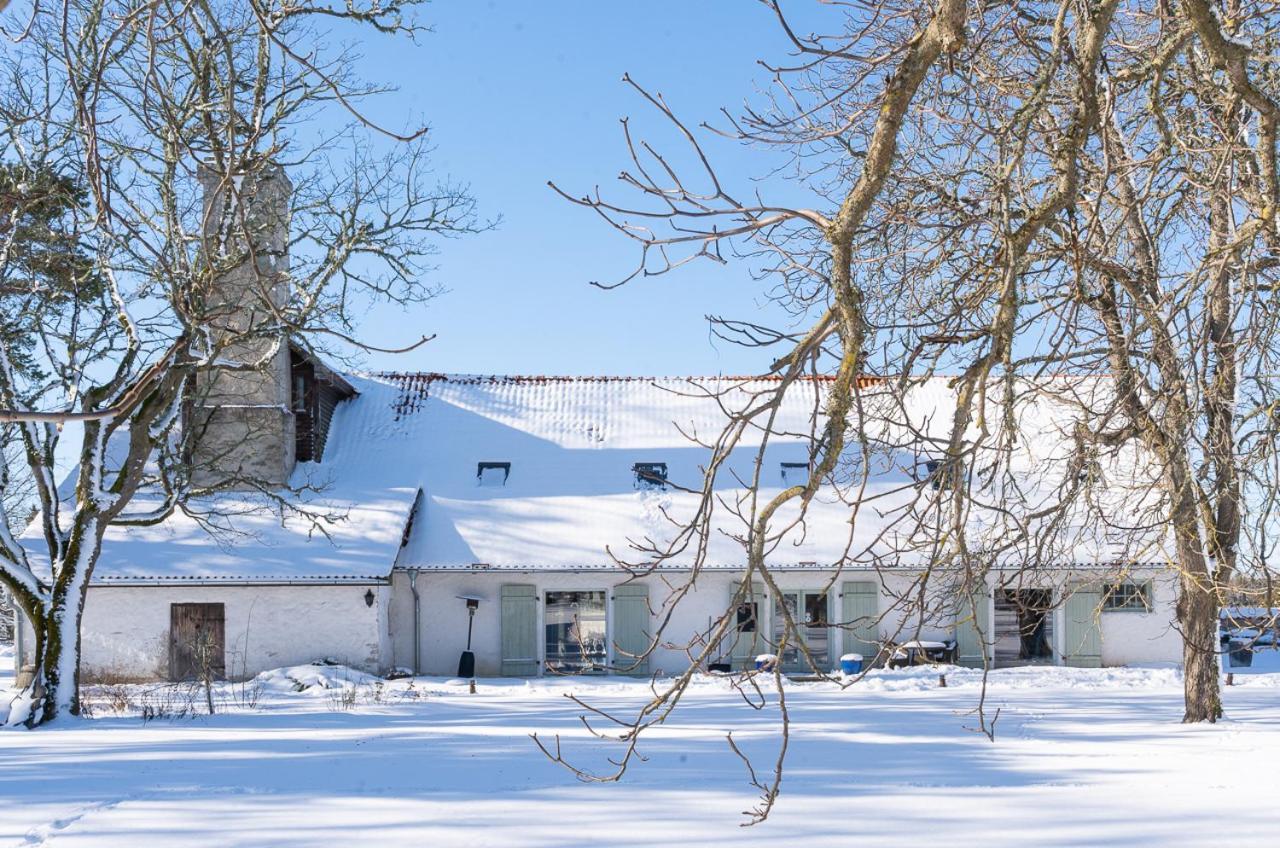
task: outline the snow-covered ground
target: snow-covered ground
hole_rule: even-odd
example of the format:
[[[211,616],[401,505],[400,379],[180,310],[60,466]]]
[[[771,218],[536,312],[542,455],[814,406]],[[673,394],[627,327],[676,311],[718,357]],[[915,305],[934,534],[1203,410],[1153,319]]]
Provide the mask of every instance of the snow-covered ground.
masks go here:
[[[481,681],[477,695],[442,679],[377,683],[336,670],[301,668],[265,675],[257,685],[219,690],[223,715],[142,722],[135,711],[182,708],[186,700],[147,686],[95,690],[95,717],[36,732],[0,731],[0,844],[73,846],[300,845],[853,845],[1165,845],[1275,844],[1280,837],[1273,764],[1280,758],[1280,677],[1257,676],[1224,691],[1229,718],[1216,726],[1183,726],[1177,673],[1166,670],[1010,670],[992,674],[988,709],[1000,708],[995,744],[974,730],[978,675],[953,669],[943,690],[928,670],[878,673],[844,691],[828,683],[792,683],[785,692],[794,723],[783,791],[772,819],[758,827],[740,829],[741,813],[756,803],[742,764],[725,745],[727,730],[766,776],[778,745],[774,705],[756,712],[722,680],[700,680],[678,713],[640,746],[647,759],[617,784],[585,785],[538,753],[528,735],[562,736],[564,753],[580,765],[604,768],[619,748],[589,737],[566,693],[573,691],[598,706],[622,710],[643,703],[646,684],[608,680]]]

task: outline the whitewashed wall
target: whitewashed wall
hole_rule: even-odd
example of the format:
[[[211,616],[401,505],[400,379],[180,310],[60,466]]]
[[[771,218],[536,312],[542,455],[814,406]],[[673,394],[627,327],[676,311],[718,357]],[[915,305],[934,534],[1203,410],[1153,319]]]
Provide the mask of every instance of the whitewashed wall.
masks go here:
[[[1100,614],[1102,661],[1104,666],[1156,663],[1182,663],[1182,641],[1176,626],[1176,607],[1177,587],[1176,580],[1165,574],[1152,578],[1153,599],[1152,610],[1148,612],[1124,610],[1105,611]]]
[[[389,643],[387,625],[388,586],[348,585],[295,585],[285,586],[93,586],[87,594],[82,642],[85,678],[162,679],[168,676],[168,647],[171,603],[223,603],[225,607],[226,670],[229,677],[249,676],[270,668],[300,664],[328,657],[364,671],[382,672]],[[364,596],[371,588],[377,596],[372,607],[367,606]]]
[[[85,670],[91,676],[155,679],[167,676],[170,604],[220,602],[226,605],[227,673],[236,676],[328,657],[371,672],[413,667],[413,605],[407,572],[395,572],[391,586],[95,586],[88,592],[83,639]],[[499,591],[503,583],[533,584],[540,592],[557,589],[605,590],[623,581],[617,572],[420,572],[418,583],[421,598],[420,671],[428,675],[453,676],[466,641],[467,613],[459,594],[483,597],[476,619],[473,643],[479,676],[497,676],[500,659]],[[1103,665],[1181,662],[1181,642],[1174,625],[1175,583],[1153,572],[1154,607],[1151,612],[1116,611],[1100,613]],[[724,610],[736,581],[730,573],[706,573],[677,609],[668,631],[673,642],[705,628]],[[890,610],[880,623],[881,639],[948,639],[954,632],[951,620],[908,618]],[[831,572],[781,572],[776,576],[782,589],[822,589],[832,577]],[[652,657],[651,668],[671,673],[682,669],[688,660],[681,650],[662,647]],[[879,604],[882,611],[911,586],[907,574],[886,575]],[[657,608],[666,590],[661,581],[650,578],[651,603]],[[876,579],[874,575],[846,571],[837,581]],[[1061,608],[1055,612],[1055,641],[1061,641],[1064,629]],[[833,630],[832,659],[839,655],[841,632]],[[364,595],[371,587],[377,598],[372,608],[365,606]],[[1062,575],[1057,586],[1080,575]],[[839,616],[838,601],[833,601],[832,615]]]
[[[540,594],[548,590],[602,590],[623,582],[618,572],[445,572],[425,571],[419,573],[418,588],[421,599],[420,666],[421,674],[453,676],[466,641],[467,619],[465,604],[457,595],[473,595],[483,598],[476,616],[473,643],[479,676],[497,676],[500,662],[500,586],[505,583],[532,584]],[[1108,665],[1181,661],[1181,644],[1173,622],[1174,587],[1169,581],[1156,580],[1153,612],[1105,612],[1100,615],[1103,664]],[[700,577],[696,588],[679,604],[666,633],[672,642],[685,641],[691,633],[705,629],[726,607],[736,580],[730,573],[706,573]],[[912,586],[909,574],[892,574],[881,581],[880,609],[887,610],[879,626],[881,638],[905,641],[913,638],[946,640],[954,635],[954,620],[943,617],[904,616],[889,607]],[[394,573],[390,611],[391,666],[413,667],[413,603],[406,572]],[[781,589],[823,589],[833,577],[832,572],[779,572],[776,577]],[[673,672],[683,669],[688,659],[679,649],[659,648],[651,659],[651,669]],[[832,599],[846,580],[878,580],[872,573],[845,572],[836,579]],[[657,609],[666,590],[661,580],[646,579],[650,587],[650,601]],[[1063,631],[1062,611],[1058,608],[1054,625],[1055,641],[1061,641]],[[833,629],[831,659],[838,658],[842,633]],[[1043,584],[1053,589],[1078,576],[1064,574]],[[930,606],[941,607],[941,587],[932,591]],[[838,620],[840,605],[833,599],[832,615]],[[771,626],[766,614],[766,633]]]

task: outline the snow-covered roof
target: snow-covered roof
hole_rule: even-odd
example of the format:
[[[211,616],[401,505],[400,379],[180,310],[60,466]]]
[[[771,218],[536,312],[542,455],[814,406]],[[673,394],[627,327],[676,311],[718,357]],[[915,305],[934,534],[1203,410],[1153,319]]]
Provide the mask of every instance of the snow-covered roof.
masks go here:
[[[700,490],[712,443],[725,427],[726,410],[739,411],[779,386],[777,380],[754,378],[481,377],[393,373],[377,379],[396,393],[393,422],[387,422],[383,402],[350,404],[340,425],[350,439],[356,433],[371,462],[384,453],[420,478],[423,494],[408,541],[397,561],[398,566],[423,569],[615,568],[615,559],[640,565],[650,542],[667,543],[701,503]],[[954,391],[946,379],[927,380],[908,391],[907,410],[885,411],[885,418],[913,421],[913,433],[881,427],[869,434],[888,447],[868,461],[869,475],[850,468],[845,474],[858,496],[826,488],[810,506],[803,521],[773,541],[767,559],[774,567],[826,567],[843,560],[866,563],[890,554],[900,563],[928,557],[927,544],[905,545],[902,537],[915,526],[902,515],[922,498],[917,466],[941,453],[955,410]],[[757,491],[761,505],[796,481],[784,481],[784,464],[806,465],[830,380],[816,377],[790,385],[772,421]],[[764,429],[748,426],[718,477],[704,567],[741,568],[746,525],[734,508],[746,494]],[[1034,498],[1036,486],[1057,486],[1046,459],[1063,459],[1063,405],[1029,403],[1019,422],[1029,433],[1021,463],[1029,472],[1019,495]],[[1090,530],[1067,543],[1067,561],[1093,562],[1112,558],[1105,539]],[[860,384],[867,419],[897,394],[870,377]],[[636,464],[663,462],[670,485],[658,491],[637,484]],[[503,485],[481,486],[476,476],[479,463],[511,463]],[[663,561],[665,566],[682,567],[693,563],[695,545]],[[798,513],[788,505],[775,516],[772,527],[784,528]],[[854,521],[849,501],[864,501]]]
[[[759,380],[660,378],[453,377],[437,375],[390,375],[386,379],[400,390],[397,411],[407,463],[421,470],[424,496],[399,565],[416,568],[613,568],[612,555],[631,562],[641,558],[627,541],[667,540],[676,529],[671,520],[690,514],[699,497],[680,488],[699,489],[710,452],[695,442],[716,440],[727,419],[714,394],[730,389],[723,401],[734,409],[755,392],[777,385]],[[771,478],[763,481],[762,498],[781,489],[780,462],[808,463],[807,441],[824,388],[821,381],[789,391],[776,419],[770,450]],[[847,510],[815,508],[829,519],[822,529],[785,553],[788,563],[833,561],[848,541]],[[712,535],[706,563],[739,567],[745,558],[740,544],[720,533]],[[480,486],[477,475],[479,462],[512,463],[504,486]],[[662,489],[648,488],[637,480],[636,464],[663,464],[669,485]],[[759,429],[745,433],[732,471],[749,475],[748,454],[761,442]],[[732,498],[732,476],[724,472],[719,495]],[[741,522],[721,522],[723,531],[742,534]],[[688,564],[690,555],[673,557],[668,565]]]
[[[324,463],[298,463],[290,481],[290,489],[271,493],[231,492],[192,500],[159,523],[145,526],[112,526],[107,529],[92,579],[96,584],[137,581],[353,582],[385,579],[400,548],[418,490],[416,478],[394,474],[384,465],[368,465],[361,456],[336,444],[325,453]],[[35,565],[48,562],[38,522],[33,522],[19,538]],[[125,515],[144,515],[158,506],[159,496],[145,492],[134,497]],[[74,470],[60,490],[65,500],[73,496],[76,474]],[[338,410],[363,401],[358,396],[339,405]],[[359,440],[345,439],[347,446]]]
[[[359,394],[336,407],[323,462],[299,464],[290,485],[309,494],[287,496],[322,522],[268,508],[246,495],[226,495],[193,508],[218,514],[219,531],[211,534],[198,518],[179,513],[153,527],[113,527],[107,533],[95,580],[342,580],[386,578],[393,566],[418,569],[592,569],[648,559],[639,548],[668,543],[701,502],[702,474],[730,410],[737,411],[779,383],[762,378],[514,377],[427,374],[381,374],[348,377]],[[907,393],[912,433],[882,428],[871,435],[890,447],[868,461],[865,479],[854,464],[844,475],[858,495],[823,489],[801,522],[774,539],[766,559],[776,567],[827,567],[838,561],[864,562],[904,548],[902,539],[913,523],[902,518],[922,498],[917,469],[947,436],[954,410],[953,392],[946,380],[934,378]],[[761,503],[795,482],[784,480],[784,463],[804,468],[830,381],[815,377],[791,384],[772,421],[757,491]],[[764,429],[749,425],[718,475],[704,567],[741,568],[746,525],[734,509],[748,487]],[[1027,454],[1020,462],[1042,478],[1019,487],[1020,498],[1044,498],[1046,460],[1062,458],[1063,409],[1032,402],[1020,417]],[[1085,531],[1062,556],[1072,562],[1110,560],[1104,539]],[[662,463],[669,485],[657,490],[637,481],[636,465]],[[868,416],[893,395],[869,378],[860,384]],[[666,559],[665,566],[686,567],[694,561],[694,544]],[[776,515],[772,527],[782,528],[797,515],[789,505]],[[928,557],[925,544],[900,561]],[[481,462],[495,466],[484,480],[478,474]],[[855,521],[848,502],[861,500]]]

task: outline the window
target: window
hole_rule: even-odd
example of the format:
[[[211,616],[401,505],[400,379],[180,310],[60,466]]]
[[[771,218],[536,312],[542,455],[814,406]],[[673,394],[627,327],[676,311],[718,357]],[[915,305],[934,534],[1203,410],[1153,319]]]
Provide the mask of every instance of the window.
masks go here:
[[[737,606],[736,615],[736,631],[740,633],[754,633],[757,631],[758,609],[758,603],[753,601],[741,603]]]
[[[807,482],[810,470],[809,463],[793,462],[781,462],[781,475],[782,483],[787,486],[802,485]]]
[[[918,466],[917,479],[921,482],[928,482],[932,489],[937,490],[955,488],[958,482],[964,479],[959,470],[958,460],[953,463],[940,460],[927,460]]]
[[[826,594],[806,593],[804,597],[805,601],[805,623],[812,627],[827,626],[827,611],[828,603]]]
[[[294,372],[292,380],[292,410],[296,412],[303,412],[307,411],[307,380],[305,374]]]
[[[663,462],[637,462],[633,467],[636,489],[665,489],[667,480],[667,464]]]
[[[1149,581],[1141,582],[1124,582],[1110,585],[1104,590],[1103,611],[1129,610],[1147,612],[1151,610],[1151,585]]]
[[[477,477],[478,485],[485,487],[503,487],[509,477],[511,462],[478,462],[477,467]]]
[[[568,674],[601,670],[607,663],[606,597],[605,591],[550,591],[545,593],[544,618],[545,660],[546,669],[553,673]]]

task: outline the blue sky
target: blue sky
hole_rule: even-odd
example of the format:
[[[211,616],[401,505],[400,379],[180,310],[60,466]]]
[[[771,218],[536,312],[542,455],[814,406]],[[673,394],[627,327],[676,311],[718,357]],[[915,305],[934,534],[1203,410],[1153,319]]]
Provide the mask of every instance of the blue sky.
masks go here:
[[[496,230],[443,244],[435,279],[450,290],[428,306],[408,312],[377,309],[365,323],[365,337],[387,346],[433,332],[439,338],[409,355],[368,357],[370,368],[490,373],[635,374],[745,373],[764,368],[770,355],[710,338],[708,313],[778,323],[787,320],[763,298],[764,284],[751,279],[745,264],[695,263],[669,276],[641,279],[611,293],[592,288],[589,280],[616,281],[633,267],[638,249],[587,211],[558,198],[545,184],[549,178],[578,195],[598,185],[615,192],[617,173],[628,164],[618,121],[624,115],[663,144],[674,140],[652,111],[621,79],[624,72],[663,94],[689,123],[715,119],[721,105],[735,111],[769,77],[755,60],[785,58],[787,46],[769,10],[753,0],[612,2],[438,0],[421,13],[434,30],[414,44],[377,39],[360,46],[366,57],[360,72],[372,81],[396,83],[401,90],[378,101],[375,113],[400,126],[407,116],[422,115],[431,126],[438,171],[470,184],[484,216],[503,216]],[[709,143],[724,178],[745,194],[769,168],[768,154],[722,140]]]

